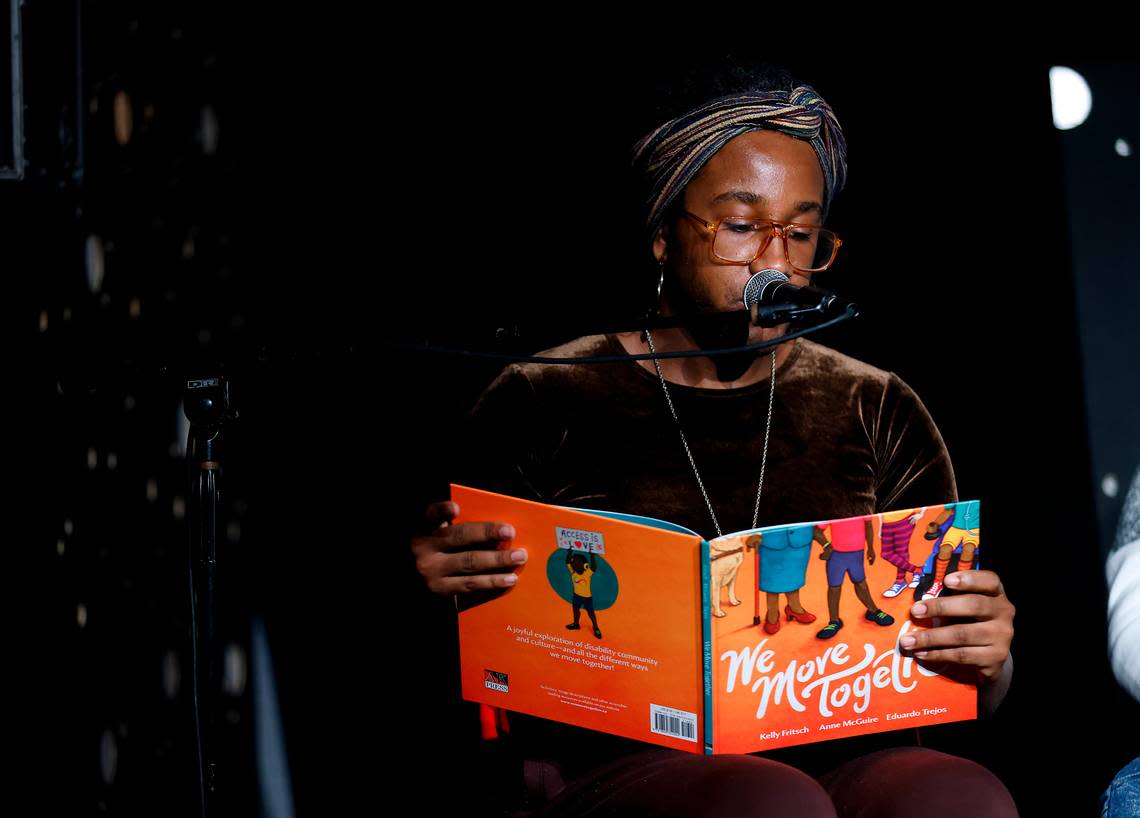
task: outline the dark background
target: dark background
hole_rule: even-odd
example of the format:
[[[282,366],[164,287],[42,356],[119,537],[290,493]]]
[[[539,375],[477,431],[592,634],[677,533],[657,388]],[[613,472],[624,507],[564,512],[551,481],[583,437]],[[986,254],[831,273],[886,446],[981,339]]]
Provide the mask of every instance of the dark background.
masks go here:
[[[482,31],[417,33],[376,21],[139,4],[25,9],[26,178],[1,186],[7,325],[16,329],[23,418],[10,439],[21,456],[19,507],[31,524],[15,595],[27,730],[23,794],[73,814],[192,814],[195,809],[188,683],[185,468],[179,448],[179,382],[188,375],[224,371],[241,415],[226,432],[221,602],[223,642],[247,658],[251,616],[269,632],[298,813],[319,815],[344,804],[379,810],[405,791],[419,804],[485,802],[473,707],[458,702],[453,608],[423,590],[406,545],[425,501],[442,498],[459,419],[500,364],[407,350],[407,341],[527,353],[639,314],[650,291],[626,169],[631,144],[656,122],[646,103],[653,89],[716,57],[660,41],[582,36],[571,45],[524,44]],[[1131,729],[1138,707],[1115,686],[1105,656],[1102,545],[1112,533],[1097,523],[1063,168],[1063,138],[1050,123],[1048,66],[1097,61],[1097,54],[1044,53],[1016,58],[979,42],[973,47],[829,51],[765,50],[829,99],[848,137],[850,176],[829,221],[846,242],[829,285],[864,308],[864,315],[821,340],[906,379],[936,418],[956,465],[960,496],[984,501],[989,559],[1018,609],[1014,689],[993,721],[924,730],[932,746],[979,759],[1007,782],[1023,813],[1088,814],[1115,771],[1138,752]],[[224,800],[239,813],[257,809],[249,684],[225,698]],[[91,235],[104,245],[105,276],[94,288],[83,271]],[[114,138],[115,98],[124,91],[134,124],[125,145]]]

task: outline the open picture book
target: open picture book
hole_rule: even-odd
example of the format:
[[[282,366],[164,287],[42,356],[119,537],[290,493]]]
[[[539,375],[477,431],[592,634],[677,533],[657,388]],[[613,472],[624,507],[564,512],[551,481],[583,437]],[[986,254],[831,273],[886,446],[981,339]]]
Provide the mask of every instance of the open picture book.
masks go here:
[[[473,701],[694,753],[749,753],[790,745],[976,717],[976,686],[941,676],[897,646],[900,636],[932,625],[909,614],[916,600],[946,593],[941,584],[946,574],[979,566],[979,502],[956,502],[845,519],[808,521],[733,533],[711,540],[668,522],[634,515],[557,507],[455,485],[451,495],[462,511],[456,522],[493,521],[512,524],[517,537],[500,547],[528,549],[529,557],[514,587],[468,600],[458,616],[463,698]]]

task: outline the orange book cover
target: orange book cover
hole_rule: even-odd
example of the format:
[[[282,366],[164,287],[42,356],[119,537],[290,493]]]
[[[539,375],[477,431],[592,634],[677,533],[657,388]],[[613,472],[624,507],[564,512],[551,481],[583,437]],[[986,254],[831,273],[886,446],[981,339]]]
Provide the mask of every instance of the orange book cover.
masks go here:
[[[765,527],[707,541],[678,525],[639,516],[551,506],[455,485],[451,495],[461,508],[460,521],[498,520],[516,527],[514,546],[527,547],[530,557],[515,587],[467,602],[458,615],[463,698],[694,753],[746,753],[858,734],[975,718],[976,687],[938,675],[898,649],[900,636],[931,623],[912,620],[908,613],[916,598],[941,592],[936,580],[950,571],[978,566],[980,503],[971,501],[850,518]]]

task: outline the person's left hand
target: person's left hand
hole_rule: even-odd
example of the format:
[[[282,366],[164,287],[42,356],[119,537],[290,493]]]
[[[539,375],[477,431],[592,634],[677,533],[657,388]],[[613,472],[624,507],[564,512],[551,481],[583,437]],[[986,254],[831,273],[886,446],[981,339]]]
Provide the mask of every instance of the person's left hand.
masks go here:
[[[1010,654],[1010,647],[1014,632],[1013,623],[1015,609],[1006,596],[1000,579],[995,572],[975,569],[948,574],[944,581],[945,587],[958,593],[915,603],[910,612],[918,620],[936,619],[938,625],[927,630],[908,633],[900,639],[900,647],[911,652],[924,663],[952,665],[960,671],[973,675],[980,683],[989,683],[998,679]]]
[[[869,547],[867,550],[867,559],[869,564],[872,565],[874,564],[876,557],[873,547]]]

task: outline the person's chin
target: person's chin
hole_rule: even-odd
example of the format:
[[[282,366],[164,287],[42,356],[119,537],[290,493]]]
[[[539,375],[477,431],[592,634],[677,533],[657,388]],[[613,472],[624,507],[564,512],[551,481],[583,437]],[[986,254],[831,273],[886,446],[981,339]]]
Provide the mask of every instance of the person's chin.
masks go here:
[[[750,327],[748,338],[750,344],[754,344],[773,340],[785,335],[788,329],[788,324],[781,324],[774,327],[766,327],[754,326]]]

